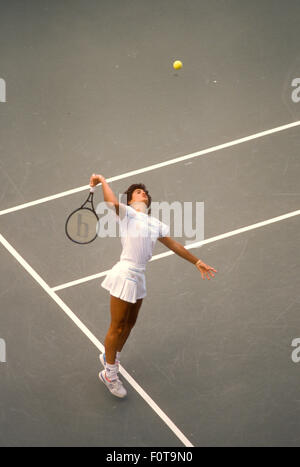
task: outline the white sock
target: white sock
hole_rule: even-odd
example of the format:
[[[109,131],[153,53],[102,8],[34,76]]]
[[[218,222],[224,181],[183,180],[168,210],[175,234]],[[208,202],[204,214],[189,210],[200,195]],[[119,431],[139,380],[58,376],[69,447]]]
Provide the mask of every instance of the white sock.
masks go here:
[[[112,365],[107,363],[105,368],[106,372],[106,375],[109,380],[113,380],[117,379],[118,367],[117,363]]]

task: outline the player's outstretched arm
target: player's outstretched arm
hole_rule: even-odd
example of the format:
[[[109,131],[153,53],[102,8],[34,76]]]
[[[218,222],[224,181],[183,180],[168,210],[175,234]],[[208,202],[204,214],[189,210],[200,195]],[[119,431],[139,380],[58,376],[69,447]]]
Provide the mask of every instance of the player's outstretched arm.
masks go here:
[[[114,206],[118,216],[119,212],[119,203],[117,198],[112,190],[106,181],[105,177],[103,175],[99,174],[93,174],[90,178],[90,186],[94,187],[95,186],[100,183],[102,184],[103,193],[104,197],[104,201],[108,203],[109,206]]]
[[[182,244],[176,241],[170,237],[162,237],[157,239],[167,247],[181,257],[194,264],[201,273],[203,280],[206,276],[208,280],[210,280],[210,276],[215,277],[212,271],[217,272],[215,269],[208,265],[203,262],[195,256],[190,253]]]

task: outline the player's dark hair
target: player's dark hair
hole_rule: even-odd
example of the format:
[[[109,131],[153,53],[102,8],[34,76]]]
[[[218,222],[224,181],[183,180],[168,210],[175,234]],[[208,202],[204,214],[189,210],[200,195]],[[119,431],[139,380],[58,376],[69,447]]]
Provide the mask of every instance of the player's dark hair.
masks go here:
[[[133,184],[130,186],[128,188],[125,192],[124,195],[128,196],[127,197],[127,205],[129,205],[130,200],[131,202],[133,192],[137,189],[143,189],[146,194],[148,198],[148,206],[147,204],[148,209],[149,209],[148,213],[151,213],[150,208],[149,210],[152,201],[151,195],[149,193],[145,185],[141,183],[137,183],[139,184]]]

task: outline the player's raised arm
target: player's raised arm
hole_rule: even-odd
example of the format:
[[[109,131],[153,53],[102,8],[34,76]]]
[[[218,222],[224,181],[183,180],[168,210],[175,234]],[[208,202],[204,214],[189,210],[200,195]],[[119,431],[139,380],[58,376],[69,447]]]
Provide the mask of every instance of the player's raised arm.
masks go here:
[[[119,202],[117,198],[112,190],[106,181],[104,176],[100,174],[93,174],[90,178],[90,186],[94,187],[95,186],[100,183],[102,184],[103,193],[104,197],[104,201],[108,203],[109,206],[114,206],[116,210],[117,216],[119,213]]]
[[[199,259],[193,255],[180,243],[176,241],[170,237],[162,237],[157,239],[171,250],[181,257],[194,264],[201,273],[203,280],[206,276],[208,280],[210,280],[209,273],[213,278],[214,276],[212,271],[217,272],[216,270],[203,262]]]

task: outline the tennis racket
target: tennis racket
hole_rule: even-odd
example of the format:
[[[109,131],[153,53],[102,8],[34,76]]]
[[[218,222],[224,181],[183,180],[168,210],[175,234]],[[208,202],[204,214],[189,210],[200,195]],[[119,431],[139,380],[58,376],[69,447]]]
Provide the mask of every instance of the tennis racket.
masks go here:
[[[66,221],[65,227],[65,231],[68,238],[72,241],[78,244],[87,244],[92,242],[96,239],[97,235],[98,227],[98,223],[99,219],[95,211],[93,202],[94,192],[96,187],[90,187],[90,192],[88,197],[82,206],[71,213],[68,217]]]

